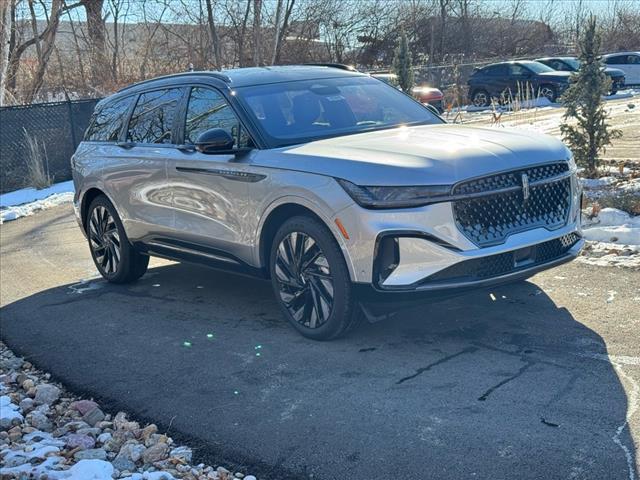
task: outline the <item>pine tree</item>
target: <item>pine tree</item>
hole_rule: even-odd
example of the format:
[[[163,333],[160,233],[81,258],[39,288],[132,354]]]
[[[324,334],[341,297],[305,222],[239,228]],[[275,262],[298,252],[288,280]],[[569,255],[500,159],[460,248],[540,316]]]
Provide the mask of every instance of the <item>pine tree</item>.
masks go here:
[[[591,16],[588,21],[582,38],[579,43],[579,55],[580,67],[562,98],[562,102],[566,109],[560,129],[564,140],[573,152],[576,163],[585,168],[585,172],[588,177],[597,177],[600,160],[599,155],[610,144],[612,139],[619,138],[622,134],[621,130],[612,129],[607,122],[607,114],[604,109],[602,98],[610,89],[610,80],[603,71],[598,56],[601,43],[601,38],[597,28],[595,16]],[[575,119],[575,124],[566,123],[570,119]]]
[[[397,76],[398,84],[404,93],[411,94],[412,88],[414,84],[414,79],[412,65],[412,55],[409,49],[408,41],[405,32],[402,31],[399,43],[395,51],[393,62],[393,71]]]

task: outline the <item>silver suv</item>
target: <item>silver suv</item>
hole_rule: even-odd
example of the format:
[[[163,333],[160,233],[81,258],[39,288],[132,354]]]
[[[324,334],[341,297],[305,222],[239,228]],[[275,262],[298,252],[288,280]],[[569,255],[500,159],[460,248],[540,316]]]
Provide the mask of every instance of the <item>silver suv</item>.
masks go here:
[[[76,213],[99,273],[111,283],[133,282],[145,273],[150,255],[200,263],[270,279],[284,316],[301,334],[314,339],[335,338],[353,326],[358,318],[378,319],[390,306],[518,280],[576,257],[583,244],[580,231],[580,192],[570,151],[555,138],[525,132],[449,125],[427,108],[396,89],[365,74],[333,66],[292,66],[178,74],[135,84],[98,103],[86,135],[72,159]]]

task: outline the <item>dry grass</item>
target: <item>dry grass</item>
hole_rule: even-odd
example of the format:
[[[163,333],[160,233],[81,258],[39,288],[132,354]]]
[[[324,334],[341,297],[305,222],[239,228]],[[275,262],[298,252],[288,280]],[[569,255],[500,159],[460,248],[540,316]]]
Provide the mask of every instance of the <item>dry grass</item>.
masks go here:
[[[48,160],[44,143],[39,141],[36,136],[29,133],[23,128],[26,143],[28,148],[28,152],[26,160],[27,164],[29,184],[36,189],[42,189],[48,187],[53,183],[48,171]]]

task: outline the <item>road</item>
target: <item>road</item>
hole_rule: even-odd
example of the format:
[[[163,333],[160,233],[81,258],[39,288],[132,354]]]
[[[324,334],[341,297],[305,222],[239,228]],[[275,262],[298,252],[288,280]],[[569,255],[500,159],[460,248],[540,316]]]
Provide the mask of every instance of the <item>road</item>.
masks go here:
[[[400,314],[392,320],[363,326],[344,339],[324,344],[301,338],[282,321],[268,283],[193,266],[153,260],[149,273],[133,286],[113,286],[95,278],[87,247],[68,206],[62,206],[0,226],[1,337],[12,349],[47,371],[75,392],[96,398],[113,412],[122,408],[143,420],[156,422],[178,440],[191,443],[201,460],[256,472],[261,479],[489,479],[637,479],[640,432],[640,272],[572,263],[535,276],[531,281],[462,297]]]

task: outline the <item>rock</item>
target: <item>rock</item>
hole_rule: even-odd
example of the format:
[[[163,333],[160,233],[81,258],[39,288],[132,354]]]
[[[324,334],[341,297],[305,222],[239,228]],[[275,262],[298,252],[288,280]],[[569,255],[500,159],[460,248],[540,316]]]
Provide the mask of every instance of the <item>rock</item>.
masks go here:
[[[103,449],[99,448],[97,449],[88,449],[79,451],[74,454],[74,458],[77,460],[107,460],[107,452]]]
[[[239,479],[243,479],[245,476],[244,474],[240,472],[236,472],[234,475],[234,477]]]
[[[86,428],[90,428],[90,425],[83,421],[71,421],[67,423],[63,426],[69,431],[77,431]]]
[[[44,432],[51,432],[53,428],[53,424],[49,420],[47,416],[43,412],[35,411],[30,413],[27,419],[31,425],[35,428]]]
[[[178,458],[182,460],[187,463],[191,463],[192,459],[192,450],[187,447],[178,447],[170,450],[170,457]]]
[[[149,436],[145,442],[145,447],[150,447],[158,443],[167,443],[168,437],[162,434],[153,434]]]
[[[168,446],[164,443],[158,443],[150,447],[145,450],[142,456],[143,462],[146,464],[151,464],[162,460],[166,458],[168,453]]]
[[[96,407],[91,410],[82,416],[83,421],[92,426],[94,426],[98,423],[104,421],[105,415],[100,409]]]
[[[17,442],[21,440],[22,438],[23,433],[20,427],[18,426],[11,428],[8,432],[8,434],[7,439],[12,442]]]
[[[26,414],[33,410],[34,406],[34,400],[32,399],[27,397],[20,401],[19,406],[23,413]]]
[[[84,415],[94,409],[99,407],[97,403],[90,400],[81,400],[73,402],[70,406],[70,408],[77,411],[82,415]]]
[[[26,378],[21,384],[22,388],[26,391],[27,391],[34,387],[35,385],[34,381],[30,379]]]
[[[98,435],[97,440],[98,443],[103,444],[107,443],[108,441],[112,439],[112,434],[108,432],[105,432]]]
[[[36,404],[46,404],[50,405],[57,401],[60,396],[61,392],[59,388],[51,384],[44,383],[36,386],[36,392],[34,400]]]
[[[83,450],[88,449],[92,449],[95,445],[95,440],[91,436],[77,433],[73,434],[70,434],[65,437],[65,441],[67,446],[72,449],[79,448]]]
[[[32,387],[26,392],[29,397],[34,398],[36,395],[36,387]]]
[[[257,480],[255,476],[251,475],[249,475],[244,477],[244,480]]]
[[[146,443],[147,439],[152,435],[157,433],[158,429],[156,425],[155,424],[151,424],[143,428],[140,432],[139,437],[142,441]]]
[[[111,462],[115,469],[116,469],[122,473],[125,472],[130,472],[135,470],[135,465],[132,461],[125,458],[119,458],[117,457]]]
[[[91,436],[91,437],[95,438],[102,433],[102,430],[98,428],[92,427],[88,427],[86,428],[78,429],[77,432],[78,434],[87,435]]]
[[[230,471],[225,468],[221,466],[219,466],[216,471],[217,475],[220,480],[228,480],[231,476],[231,475]]]
[[[145,447],[134,440],[129,440],[121,447],[119,452],[116,458],[124,458],[129,460],[135,463],[141,458],[144,451],[145,451]]]

